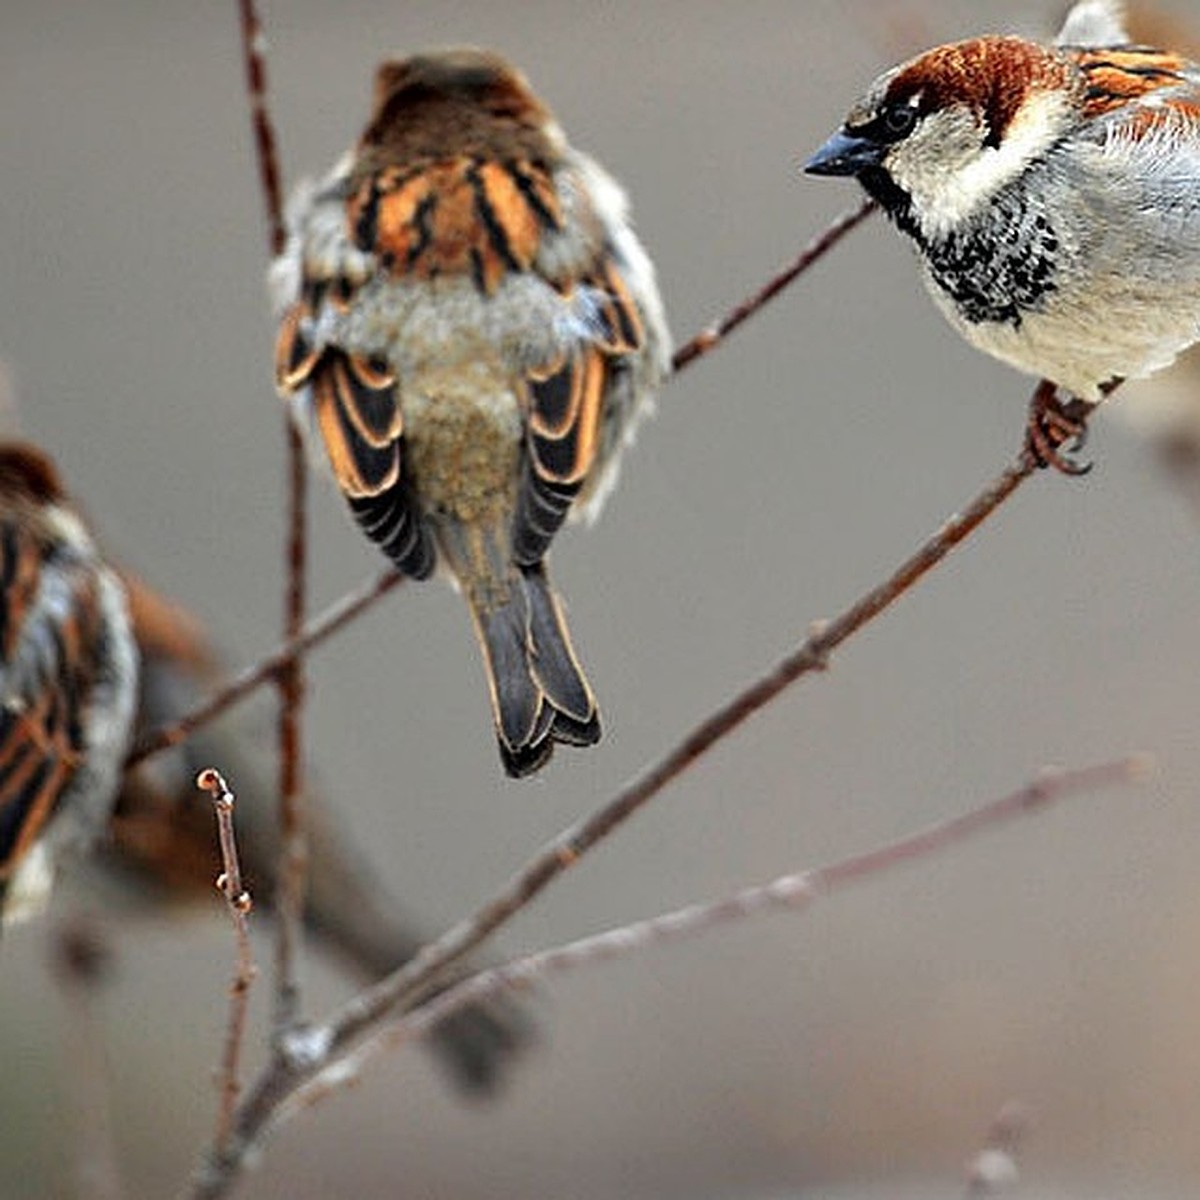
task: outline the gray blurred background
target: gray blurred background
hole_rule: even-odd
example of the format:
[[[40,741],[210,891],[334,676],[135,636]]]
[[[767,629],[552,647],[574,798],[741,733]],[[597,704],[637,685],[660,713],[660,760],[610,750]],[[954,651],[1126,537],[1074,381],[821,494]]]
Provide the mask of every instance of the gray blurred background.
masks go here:
[[[947,566],[812,678],[760,715],[504,932],[503,952],[551,944],[871,845],[1017,786],[1045,763],[1077,764],[1146,749],[1161,765],[1148,787],[1088,797],[818,907],[554,982],[538,1003],[547,1036],[497,1105],[464,1107],[413,1049],[378,1060],[357,1088],[287,1126],[241,1195],[616,1200],[961,1195],[960,1169],[1003,1102],[1018,1097],[1035,1113],[1025,1166],[1028,1196],[1195,1196],[1200,1165],[1200,526],[1139,435],[1107,415],[1092,435],[1097,470],[1082,482],[1039,476]],[[666,390],[601,524],[560,537],[554,567],[606,718],[606,740],[592,753],[565,752],[534,782],[500,777],[475,647],[461,602],[436,584],[399,592],[312,660],[309,745],[350,828],[371,847],[396,890],[438,927],[478,904],[539,844],[609,795],[713,708],[890,568],[1013,456],[1030,383],[966,348],[932,310],[901,239],[875,221],[731,342]],[[0,22],[0,349],[24,432],[50,447],[120,555],[201,613],[239,664],[279,639],[283,451],[263,279],[265,241],[232,4],[6,0]],[[498,47],[520,62],[573,137],[627,183],[681,341],[737,300],[857,197],[849,185],[801,178],[797,168],[881,67],[927,44],[987,30],[1044,30],[1058,15],[1024,0],[603,3],[297,0],[268,6],[271,93],[287,179],[326,169],[364,121],[372,66],[384,54],[462,40]],[[132,1197],[173,1195],[210,1131],[231,941],[215,897],[210,921],[117,923],[118,972],[103,1001],[119,1151]],[[67,1012],[45,967],[47,922],[6,939],[0,982],[0,1192],[13,1200],[70,1194],[74,1088]],[[382,565],[322,479],[312,492],[313,607],[329,602]],[[322,1012],[347,986],[317,960],[306,962],[307,1005]]]

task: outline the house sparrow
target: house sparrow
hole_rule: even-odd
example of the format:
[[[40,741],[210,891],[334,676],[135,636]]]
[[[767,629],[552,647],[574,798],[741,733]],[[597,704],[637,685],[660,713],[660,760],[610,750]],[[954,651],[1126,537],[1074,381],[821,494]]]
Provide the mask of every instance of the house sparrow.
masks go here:
[[[25,443],[0,441],[0,851],[0,911],[6,924],[34,914],[45,904],[56,872],[91,846],[104,829],[118,785],[134,712],[137,664],[123,587],[101,559],[85,526],[68,501],[54,466],[39,450]]]
[[[222,869],[212,810],[197,794],[195,780],[201,769],[217,764],[237,791],[236,826],[240,865],[258,912],[270,911],[281,847],[277,822],[274,729],[270,721],[259,724],[253,709],[243,708],[191,734],[183,743],[153,756],[126,773],[117,797],[108,835],[91,861],[98,868],[84,875],[93,890],[142,912],[158,913],[171,906],[218,911],[213,884]],[[404,963],[428,940],[396,906],[371,863],[348,834],[344,815],[334,818],[309,769],[305,807],[309,836],[309,861],[303,918],[307,933],[321,949],[365,983],[378,981]],[[132,626],[142,660],[136,727],[139,736],[175,722],[209,695],[230,675],[197,618],[126,570]],[[454,1081],[466,1091],[481,1094],[498,1089],[515,1059],[535,1038],[531,1015],[509,996],[465,1008],[433,1031],[432,1047]]]
[[[483,652],[501,758],[509,775],[524,776],[546,763],[556,742],[589,746],[601,737],[597,705],[571,644],[560,603],[546,575],[545,552],[566,515],[594,516],[615,481],[617,459],[669,368],[669,338],[651,263],[628,224],[624,193],[593,160],[568,145],[556,121],[519,72],[495,53],[455,48],[385,63],[377,70],[372,117],[354,149],[316,189],[301,193],[293,207],[289,245],[271,271],[281,318],[276,361],[279,390],[295,397],[305,425],[316,432],[357,523],[405,575],[425,579],[440,563],[466,597]]]
[[[1043,380],[1031,411],[1029,446],[1039,460],[1072,471],[1083,469],[1058,454],[1067,438],[1082,435],[1085,413],[1125,378],[1145,376],[1166,365],[1200,337],[1200,69],[1180,55],[1130,44],[1119,4],[1087,0],[1072,7],[1054,46],[1011,37],[987,36],[934,49],[882,75],[805,168],[815,175],[854,175],[917,247],[927,285],[942,312],[969,343]],[[1074,398],[1061,404],[1056,388]]]

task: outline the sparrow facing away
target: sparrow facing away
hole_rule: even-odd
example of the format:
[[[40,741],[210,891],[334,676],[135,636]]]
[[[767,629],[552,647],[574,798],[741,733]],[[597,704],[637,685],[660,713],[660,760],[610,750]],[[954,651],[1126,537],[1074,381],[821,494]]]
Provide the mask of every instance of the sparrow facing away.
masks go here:
[[[116,792],[134,713],[137,662],[122,585],[102,561],[85,526],[68,501],[52,462],[30,444],[0,441],[0,909],[5,924],[34,914],[45,904],[56,871],[89,848],[103,832]]]
[[[184,742],[139,764],[125,775],[118,793],[107,838],[101,843],[86,881],[107,898],[146,913],[162,913],[168,906],[218,912],[213,882],[222,870],[212,809],[197,793],[195,779],[201,769],[218,764],[236,790],[235,822],[240,863],[258,915],[271,909],[281,851],[276,812],[277,782],[273,723],[257,721],[255,710],[243,708],[191,734]],[[309,861],[303,918],[307,934],[340,965],[364,983],[376,982],[409,960],[428,939],[390,898],[389,890],[313,780],[311,767],[304,801],[309,837]],[[230,674],[197,618],[129,572],[123,572],[133,629],[142,662],[136,726],[138,736],[174,722],[208,697]],[[514,998],[502,996],[466,1008],[436,1027],[430,1042],[440,1061],[459,1088],[478,1095],[493,1092],[505,1082],[515,1059],[536,1039],[532,1016]]]
[[[518,71],[495,53],[457,48],[384,63],[377,71],[372,117],[354,149],[316,189],[301,193],[293,207],[289,245],[271,271],[281,318],[276,360],[279,390],[295,397],[306,426],[315,430],[358,524],[404,574],[424,579],[440,564],[465,595],[483,651],[500,754],[510,776],[528,775],[546,763],[556,742],[589,746],[601,737],[597,703],[575,655],[544,561],[548,547],[566,516],[594,516],[615,481],[617,460],[669,368],[669,338],[651,263],[628,224],[625,195],[599,164],[569,145],[553,117]]]
[[[1051,414],[1045,442],[1031,423],[1031,445],[1043,462],[1052,461],[1064,436],[1083,431],[1079,423],[1054,426],[1055,386],[1091,407],[1125,378],[1145,376],[1167,365],[1200,337],[1200,69],[1181,55],[1130,44],[1119,3],[1085,0],[1072,8],[1054,46],[990,35],[936,48],[882,75],[805,168],[815,175],[854,175],[916,245],[928,289],[952,325],[977,348],[1045,380],[1037,405]]]

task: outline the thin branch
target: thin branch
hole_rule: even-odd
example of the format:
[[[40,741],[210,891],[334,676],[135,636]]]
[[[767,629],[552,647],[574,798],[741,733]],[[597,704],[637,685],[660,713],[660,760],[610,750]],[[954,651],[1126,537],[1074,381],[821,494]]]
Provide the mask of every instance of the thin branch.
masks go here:
[[[370,609],[404,578],[391,570],[342,599],[306,627],[303,632],[220,687],[212,697],[169,726],[148,733],[131,751],[125,766],[131,767],[183,740],[266,683],[278,679],[282,671],[321,642]],[[734,307],[727,315],[678,349],[672,361],[675,375],[724,342],[725,338],[803,274],[874,211],[874,203],[866,202],[859,209],[838,218],[809,244],[797,258],[751,296]]]
[[[818,900],[899,867],[946,852],[953,846],[1026,815],[1036,814],[1068,797],[1139,779],[1149,766],[1146,756],[1135,756],[1071,771],[1047,771],[1018,791],[870,851],[852,855],[815,869],[787,875],[714,902],[699,904],[522,957],[477,973],[437,994],[387,1028],[375,1028],[344,1055],[334,1051],[328,1027],[314,1027],[308,1034],[309,1045],[319,1048],[302,1080],[298,1076],[267,1113],[268,1120],[257,1129],[253,1145],[301,1102],[307,1105],[336,1091],[357,1076],[361,1058],[381,1048],[419,1039],[455,1012],[507,989],[525,986],[551,974],[607,961],[774,911],[805,909]],[[239,1157],[213,1161],[195,1196],[200,1200],[213,1200],[227,1194],[242,1166],[247,1145]],[[1016,1144],[995,1140],[1016,1126],[1002,1117],[994,1124],[988,1147],[1011,1152]],[[998,1167],[989,1157],[988,1170]]]
[[[794,261],[716,323],[694,337],[675,352],[672,363],[674,375],[717,347],[731,333],[754,315],[818,261],[877,209],[876,201],[867,200],[857,209],[838,218],[824,231],[810,242]]]
[[[302,713],[305,690],[303,658],[296,657],[282,670],[279,677],[280,719],[279,729],[281,858],[277,894],[275,1034],[277,1041],[298,1023],[300,996],[296,965],[301,940],[308,859],[307,829],[303,809]],[[285,639],[291,643],[299,639],[304,627],[306,580],[306,526],[307,468],[301,434],[285,411],[284,419],[288,450],[289,476],[289,531],[287,547],[287,587],[285,605]]]
[[[1017,791],[868,852],[856,854],[816,869],[785,875],[765,884],[746,888],[727,898],[691,906],[524,956],[480,971],[440,993],[390,1027],[383,1035],[388,1046],[422,1037],[442,1021],[472,1003],[483,1001],[505,990],[536,983],[551,974],[600,963],[705,933],[717,927],[777,911],[803,909],[835,892],[913,862],[935,856],[982,833],[1076,795],[1138,780],[1146,771],[1148,759],[1141,755],[1071,771],[1047,771]],[[992,1125],[986,1149],[1013,1157],[1023,1122],[1017,1119],[1017,1109],[1009,1105]],[[989,1158],[982,1169],[995,1182],[994,1163]]]
[[[280,823],[283,848],[277,903],[275,1031],[278,1038],[297,1023],[300,1002],[296,968],[308,854],[302,807],[303,770],[302,715],[305,689],[302,657],[292,657],[276,674],[280,703],[279,740],[280,774]],[[268,253],[273,258],[283,252],[286,240],[277,140],[267,104],[267,79],[263,28],[254,0],[238,0],[247,89],[268,230]],[[306,587],[306,515],[307,467],[302,437],[285,410],[284,419],[288,469],[288,531],[286,549],[285,640],[296,643],[303,631]]]
[[[329,606],[320,616],[307,623],[300,638],[282,644],[269,654],[234,677],[211,697],[180,719],[143,737],[131,751],[125,764],[127,770],[162,750],[176,745],[250,695],[266,682],[276,682],[282,670],[298,657],[303,656],[351,623],[379,600],[402,584],[406,578],[394,569],[389,569]]]
[[[885,581],[871,589],[833,621],[820,623],[798,649],[695,728],[676,747],[604,806],[550,842],[486,905],[456,925],[386,979],[353,997],[325,1023],[307,1031],[290,1058],[277,1058],[241,1105],[228,1152],[211,1160],[196,1196],[206,1198],[224,1195],[252,1147],[256,1147],[300,1091],[333,1062],[348,1054],[357,1042],[375,1032],[380,1022],[427,999],[449,968],[539,895],[547,886],[639,810],[711,748],[802,676],[825,668],[832,652],[902,596],[1004,503],[1038,467],[1028,452],[1024,452],[960,513],[953,516]]]
[[[553,840],[489,903],[439,938],[387,979],[354,997],[330,1023],[335,1047],[345,1046],[391,1009],[418,1001],[444,970],[473,949],[543,891],[545,887],[633,815],[716,744],[804,675],[826,668],[831,653],[909,590],[1001,505],[1037,467],[1025,452],[961,513],[953,516],[885,581],[870,590],[833,621],[818,623],[804,643],[767,673],[705,719],[670,752],[604,806]]]
[[[233,923],[237,952],[235,972],[230,988],[230,1007],[219,1077],[219,1104],[214,1143],[218,1150],[226,1145],[231,1134],[237,1103],[241,1090],[239,1080],[241,1053],[245,1038],[250,990],[256,973],[248,929],[248,919],[253,900],[243,886],[235,835],[233,815],[235,800],[225,780],[217,770],[210,768],[200,773],[196,781],[197,787],[209,793],[213,802],[217,823],[223,871],[215,883],[224,896]]]
[[[254,0],[239,0],[241,39],[257,161],[268,229],[268,253],[273,259],[282,252],[286,243],[286,228],[283,216],[281,176],[276,138],[266,99],[267,89],[265,58],[265,38]]]

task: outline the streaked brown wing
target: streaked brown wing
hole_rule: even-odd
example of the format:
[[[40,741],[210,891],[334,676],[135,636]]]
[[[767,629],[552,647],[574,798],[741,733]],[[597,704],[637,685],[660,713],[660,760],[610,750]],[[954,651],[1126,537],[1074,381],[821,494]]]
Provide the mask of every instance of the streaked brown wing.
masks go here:
[[[561,207],[546,170],[528,161],[503,162],[463,155],[452,159],[380,170],[361,180],[348,201],[348,221],[357,247],[374,254],[393,276],[430,279],[440,275],[470,275],[481,292],[492,295],[508,272],[531,270],[544,232],[562,228]]]
[[[0,596],[5,631],[3,660],[0,664],[4,703],[0,707],[0,879],[7,880],[51,819],[84,754],[84,710],[95,682],[95,647],[101,626],[95,579],[80,571],[69,582],[69,603],[59,612],[36,600],[37,581],[47,567],[40,544],[11,518],[4,521],[0,545],[4,565],[0,578],[14,581]]]
[[[1196,67],[1181,55],[1138,47],[1073,50],[1072,56],[1084,74],[1086,81],[1085,112],[1088,117],[1098,117],[1134,102],[1156,96],[1162,102],[1163,108],[1146,108],[1139,111],[1139,117],[1152,124],[1167,117],[1171,108],[1190,110],[1193,119],[1200,117],[1200,97],[1197,93]]]
[[[351,354],[331,345],[317,350],[307,335],[312,323],[313,301],[311,296],[294,304],[282,322],[276,346],[276,373],[278,389],[286,394],[308,386],[314,414],[334,475],[358,523],[404,573],[420,579],[429,575],[435,566],[433,544],[403,472],[403,424],[394,374],[385,363]]]
[[[392,487],[399,480],[402,420],[395,390],[395,376],[385,364],[347,353],[333,346],[315,349],[306,331],[311,324],[312,308],[306,299],[292,306],[282,322],[276,346],[276,380],[281,392],[290,393],[309,386],[315,415],[338,484],[348,497],[376,496]]]
[[[493,295],[507,274],[536,270],[542,238],[563,228],[562,207],[551,176],[544,164],[524,159],[506,161],[465,154],[444,160],[381,167],[350,184],[346,224],[358,248],[373,254],[391,278],[428,280],[452,275],[470,278],[482,295]],[[322,303],[344,304],[351,289],[337,280],[307,280],[305,298],[288,313],[281,326],[276,357],[277,379],[282,392],[310,386],[316,419],[335,474],[362,528],[410,575],[428,574],[433,564],[432,548],[402,470],[402,420],[393,377],[383,364],[369,363],[330,346],[318,352],[306,335]],[[527,381],[528,465],[520,491],[514,530],[515,559],[526,566],[539,562],[596,460],[606,390],[621,358],[639,349],[644,337],[639,311],[607,249],[586,279],[547,279],[592,330],[591,338],[562,360],[532,371]]]
[[[640,349],[644,338],[642,319],[615,262],[607,254],[583,283],[589,301],[593,340],[580,344],[573,353],[544,371],[531,373],[527,381],[528,426],[527,437],[527,469],[519,492],[513,532],[514,557],[519,564],[528,566],[540,562],[595,463],[601,436],[605,399],[616,372],[622,370],[624,358]]]

